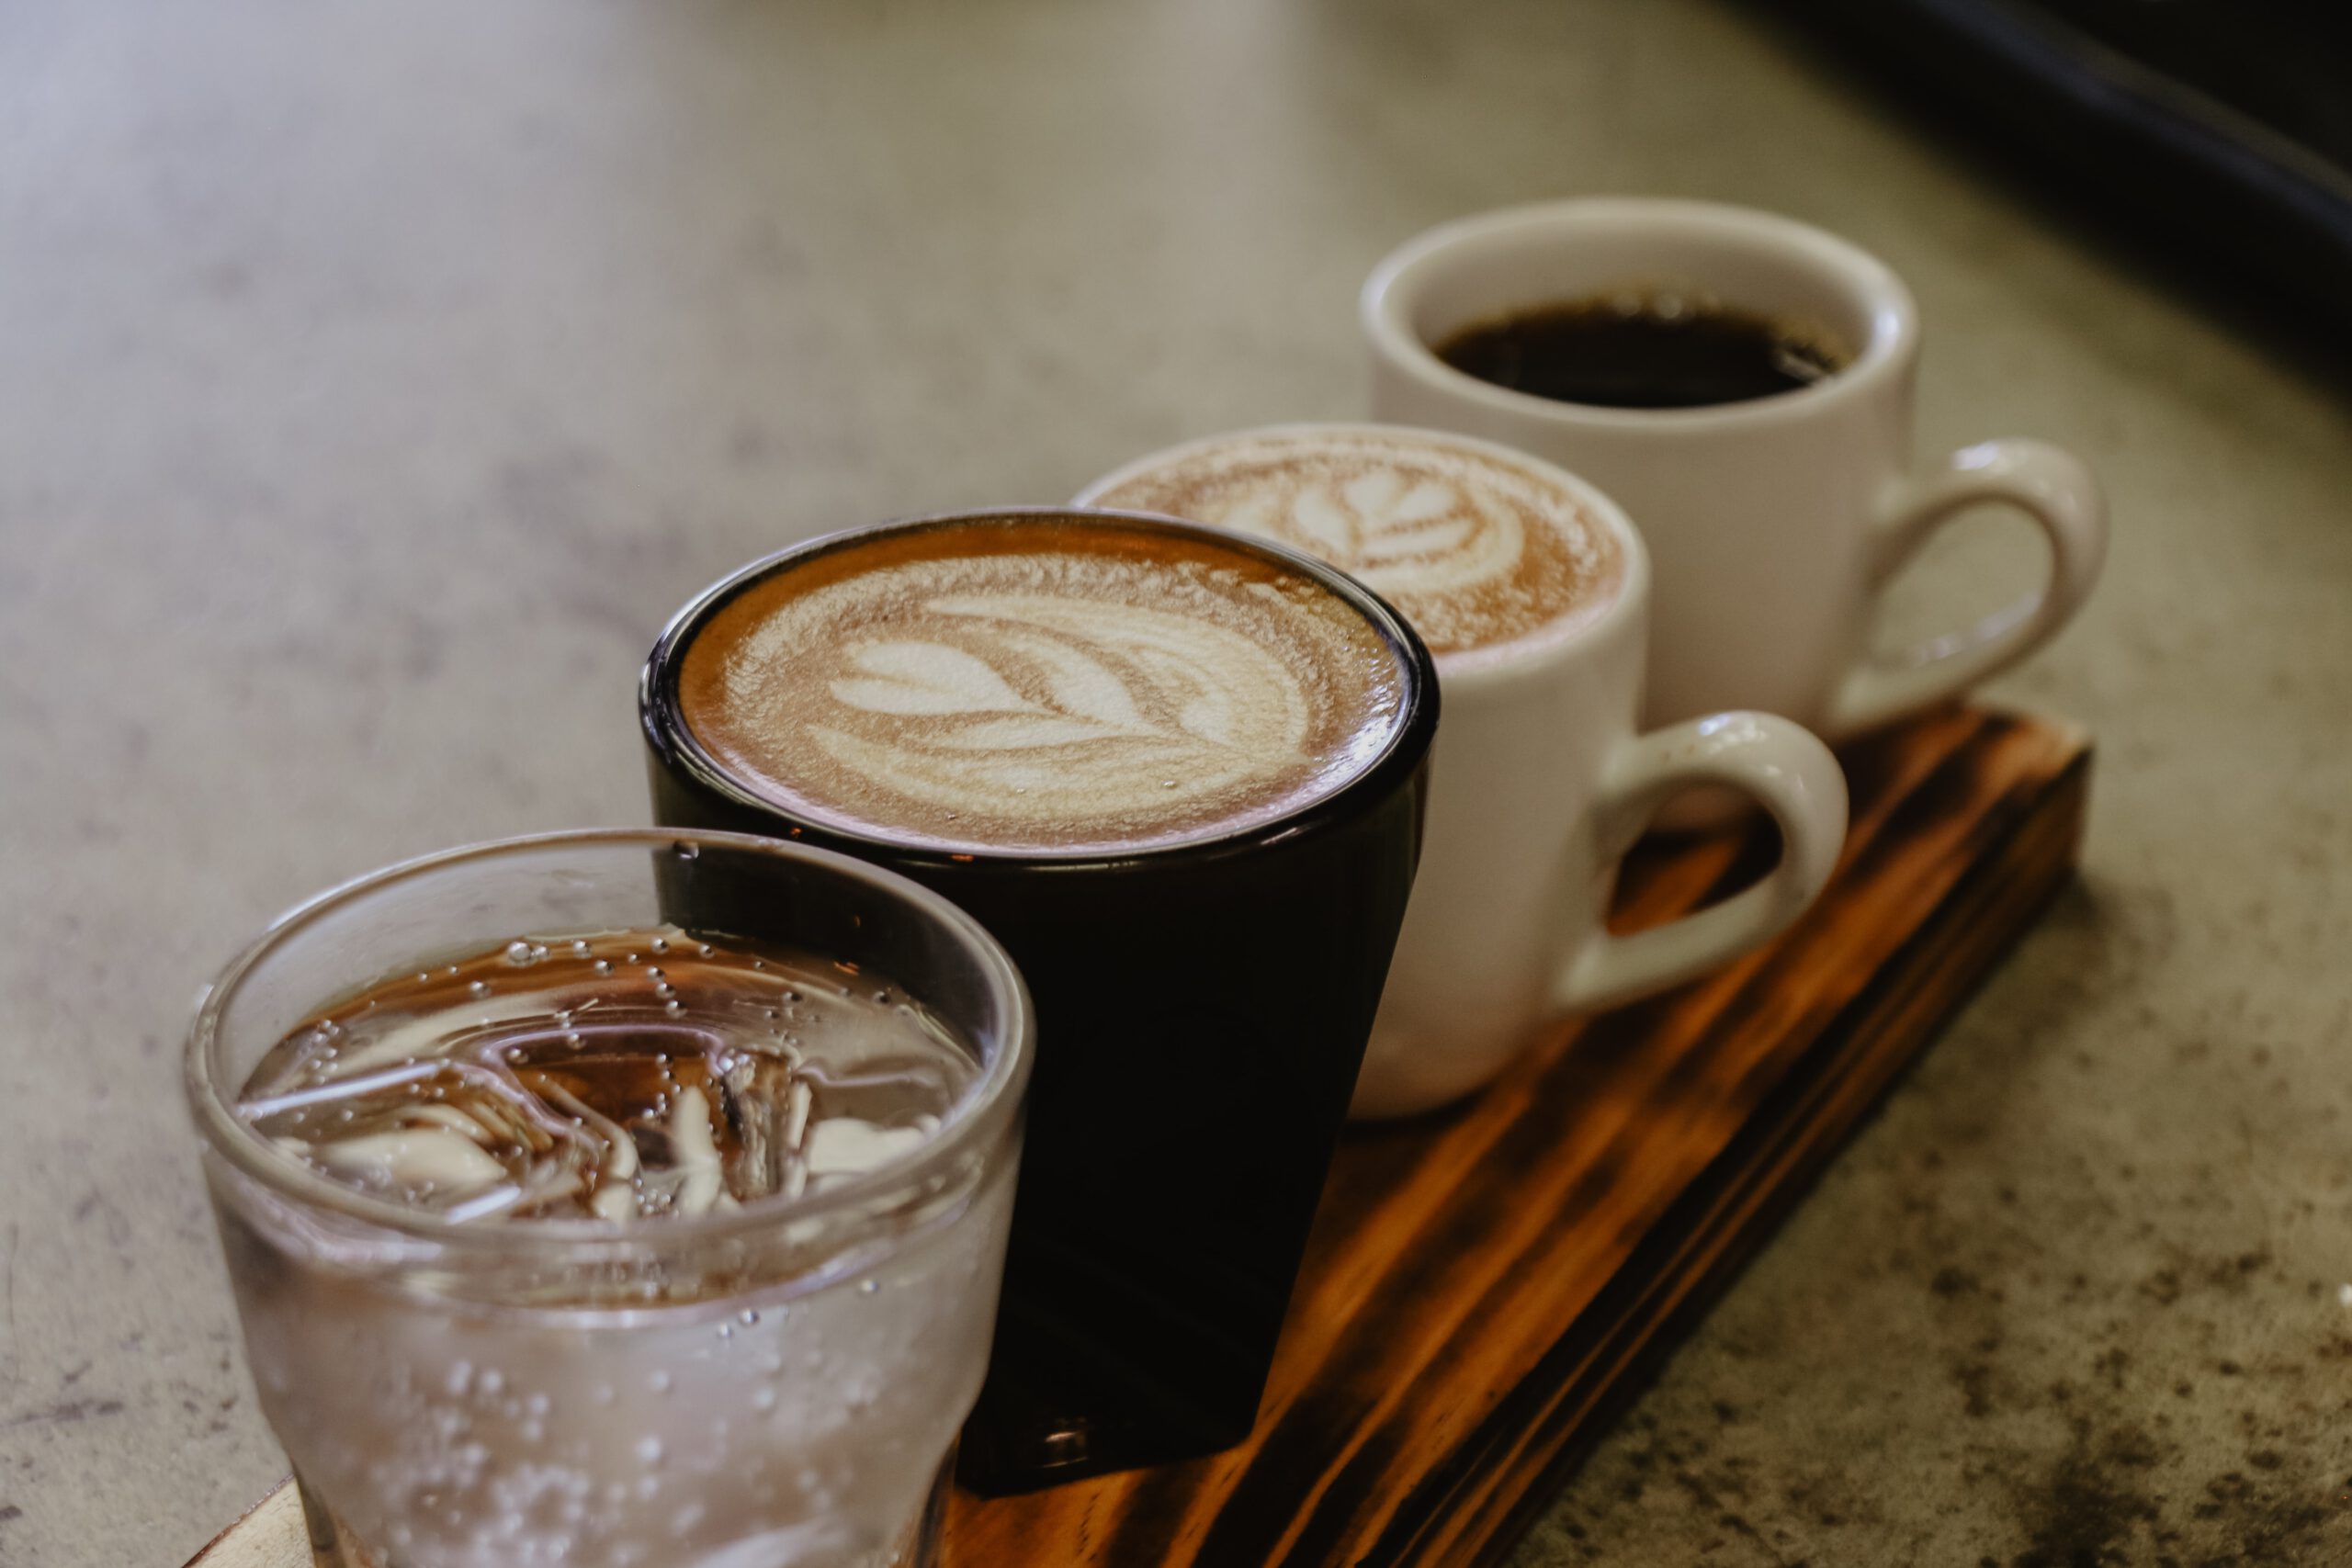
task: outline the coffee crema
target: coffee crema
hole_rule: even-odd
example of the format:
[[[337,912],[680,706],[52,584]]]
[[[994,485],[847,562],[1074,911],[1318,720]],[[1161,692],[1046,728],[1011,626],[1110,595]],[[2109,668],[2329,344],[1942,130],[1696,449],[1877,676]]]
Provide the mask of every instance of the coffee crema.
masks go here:
[[[723,772],[782,809],[821,824],[947,852],[1082,853],[1157,848],[1225,835],[1277,819],[1334,792],[1374,764],[1400,732],[1409,690],[1404,653],[1364,613],[1301,570],[1213,537],[1128,522],[1067,515],[989,517],[886,529],[789,560],[726,600],[692,630],[677,671],[677,701],[684,726]]]
[[[1301,427],[1213,438],[1132,466],[1091,488],[1084,503],[1156,512],[1269,537],[1302,549],[1351,573],[1394,604],[1441,660],[1557,634],[1612,601],[1624,570],[1617,541],[1577,496],[1537,468],[1498,452],[1416,431]]]

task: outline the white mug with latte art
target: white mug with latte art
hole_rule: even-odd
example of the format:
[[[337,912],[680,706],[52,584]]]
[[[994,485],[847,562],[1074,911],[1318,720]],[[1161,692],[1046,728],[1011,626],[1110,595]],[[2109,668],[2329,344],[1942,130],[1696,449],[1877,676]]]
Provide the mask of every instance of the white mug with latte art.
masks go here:
[[[1566,467],[1601,488],[1632,515],[1651,548],[1657,576],[1646,721],[1657,724],[1734,705],[1781,713],[1836,739],[1873,729],[1962,694],[2031,653],[2072,619],[2098,579],[2108,538],[2104,498],[2087,468],[2069,453],[2041,441],[2007,437],[1969,446],[1925,474],[1910,470],[1910,444],[1921,325],[1910,291],[1886,265],[1845,240],[1785,217],[1731,206],[1660,198],[1607,197],[1541,203],[1475,216],[1426,231],[1385,259],[1363,287],[1361,320],[1372,354],[1375,418],[1494,439]],[[1466,328],[1578,300],[1646,294],[1708,299],[1804,331],[1838,348],[1842,367],[1798,390],[1696,407],[1620,407],[1563,401],[1487,382],[1448,364],[1437,351]],[[1886,584],[1947,522],[1986,502],[2011,506],[2039,526],[2051,547],[2047,577],[2039,591],[2003,611],[1894,655],[1873,651],[1871,633]]]
[[[1420,865],[1351,1106],[1356,1116],[1397,1116],[1436,1107],[1486,1084],[1553,1019],[1611,1007],[1698,976],[1774,937],[1808,907],[1832,872],[1844,839],[1847,802],[1842,774],[1822,742],[1790,720],[1739,711],[1638,732],[1651,575],[1642,539],[1611,501],[1561,468],[1490,443],[1433,432],[1366,425],[1293,425],[1214,437],[1145,457],[1089,485],[1078,503],[1151,511],[1267,536],[1319,556],[1378,591],[1411,621],[1435,657],[1442,702]],[[1782,862],[1758,884],[1694,916],[1632,936],[1611,935],[1602,923],[1619,861],[1663,801],[1691,785],[1723,785],[1758,800],[1781,825]]]

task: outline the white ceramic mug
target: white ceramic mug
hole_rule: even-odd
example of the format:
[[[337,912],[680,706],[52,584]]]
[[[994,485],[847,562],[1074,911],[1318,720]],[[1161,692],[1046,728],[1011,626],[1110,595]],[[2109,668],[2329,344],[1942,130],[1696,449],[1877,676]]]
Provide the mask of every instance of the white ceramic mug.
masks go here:
[[[1620,571],[1560,632],[1501,647],[1437,654],[1441,710],[1420,864],[1351,1110],[1357,1116],[1399,1116],[1441,1105],[1486,1083],[1556,1016],[1606,1009],[1702,974],[1772,938],[1811,904],[1833,870],[1844,838],[1848,805],[1842,774],[1825,745],[1792,721],[1757,713],[1727,713],[1638,734],[1651,572],[1642,537],[1609,498],[1557,467],[1489,443],[1442,433],[1371,425],[1297,425],[1211,438],[1147,457],[1092,483],[1078,504],[1131,506],[1152,470],[1225,443],[1336,437],[1428,444],[1510,468],[1564,501],[1614,547]],[[1713,784],[1754,797],[1781,825],[1782,860],[1758,884],[1713,907],[1630,937],[1609,933],[1603,921],[1619,863],[1665,797],[1689,786]],[[1377,590],[1380,577],[1342,550],[1317,549],[1339,567],[1359,569]]]
[[[1894,272],[1849,242],[1790,219],[1736,207],[1656,198],[1591,198],[1517,207],[1443,225],[1410,241],[1378,265],[1362,292],[1362,322],[1372,349],[1375,418],[1481,435],[1545,457],[1592,481],[1627,509],[1651,547],[1657,577],[1645,720],[1657,724],[1732,706],[1783,714],[1835,739],[1870,729],[1956,695],[2024,657],[2066,624],[2095,583],[2108,536],[2101,492],[2081,461],[2045,442],[2002,438],[1965,448],[1924,476],[1911,473],[1909,453],[1920,329],[1914,299]],[[1679,292],[1826,330],[1852,354],[1849,363],[1814,385],[1765,398],[1695,408],[1629,409],[1562,402],[1487,383],[1444,363],[1432,349],[1465,327],[1521,310],[1632,290]],[[2039,524],[2051,546],[2050,575],[2036,595],[1892,659],[1871,654],[1869,637],[1882,588],[1939,527],[1964,507],[2007,502]]]

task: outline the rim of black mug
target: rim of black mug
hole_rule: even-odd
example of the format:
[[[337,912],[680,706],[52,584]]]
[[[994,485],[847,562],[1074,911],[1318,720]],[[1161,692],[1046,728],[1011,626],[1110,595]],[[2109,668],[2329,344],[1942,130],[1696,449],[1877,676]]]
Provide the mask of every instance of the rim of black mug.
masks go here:
[[[757,558],[706,587],[670,618],[639,672],[639,706],[641,730],[655,757],[740,811],[774,820],[789,829],[775,835],[788,841],[887,854],[893,865],[944,870],[1097,867],[1136,863],[1178,864],[1251,852],[1317,832],[1354,815],[1361,799],[1386,795],[1419,766],[1429,750],[1440,716],[1438,678],[1433,658],[1402,615],[1373,591],[1326,563],[1278,543],[1163,514],[1118,509],[1038,505],[977,508],[899,518],[821,535]],[[916,843],[800,815],[738,782],[708,754],[686,721],[676,694],[683,652],[705,622],[736,596],[795,564],[885,535],[1003,522],[1035,523],[1057,521],[1118,525],[1148,532],[1199,537],[1276,562],[1310,578],[1361,614],[1396,651],[1408,674],[1405,700],[1389,741],[1378,756],[1335,788],[1284,815],[1225,832],[1130,849],[1091,847],[1074,850],[961,848]]]

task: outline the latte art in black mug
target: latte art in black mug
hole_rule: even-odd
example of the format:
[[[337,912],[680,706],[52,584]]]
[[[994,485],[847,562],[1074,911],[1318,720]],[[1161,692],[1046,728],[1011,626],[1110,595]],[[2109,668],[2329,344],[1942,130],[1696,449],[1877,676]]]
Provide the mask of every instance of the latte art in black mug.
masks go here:
[[[1340,1126],[1360,1069],[1418,864],[1439,699],[1431,655],[1401,615],[1354,581],[1300,551],[1164,516],[1056,507],[924,518],[814,541],[743,569],[682,612],[653,649],[639,694],[657,820],[783,836],[882,863],[944,895],[1004,943],[1035,998],[1040,1043],[990,1371],[959,1451],[965,1483],[996,1493],[1213,1452],[1250,1431]],[[776,914],[752,902],[689,911],[695,926],[760,937]]]
[[[1362,616],[1311,579],[1179,536],[1091,538],[1068,523],[898,534],[837,550],[749,589],[716,614],[684,655],[678,694],[685,724],[718,762],[788,808],[847,829],[955,851],[1078,852],[1165,845],[1226,833],[1281,816],[1347,782],[1388,747],[1399,725],[1404,671],[1396,652]]]

